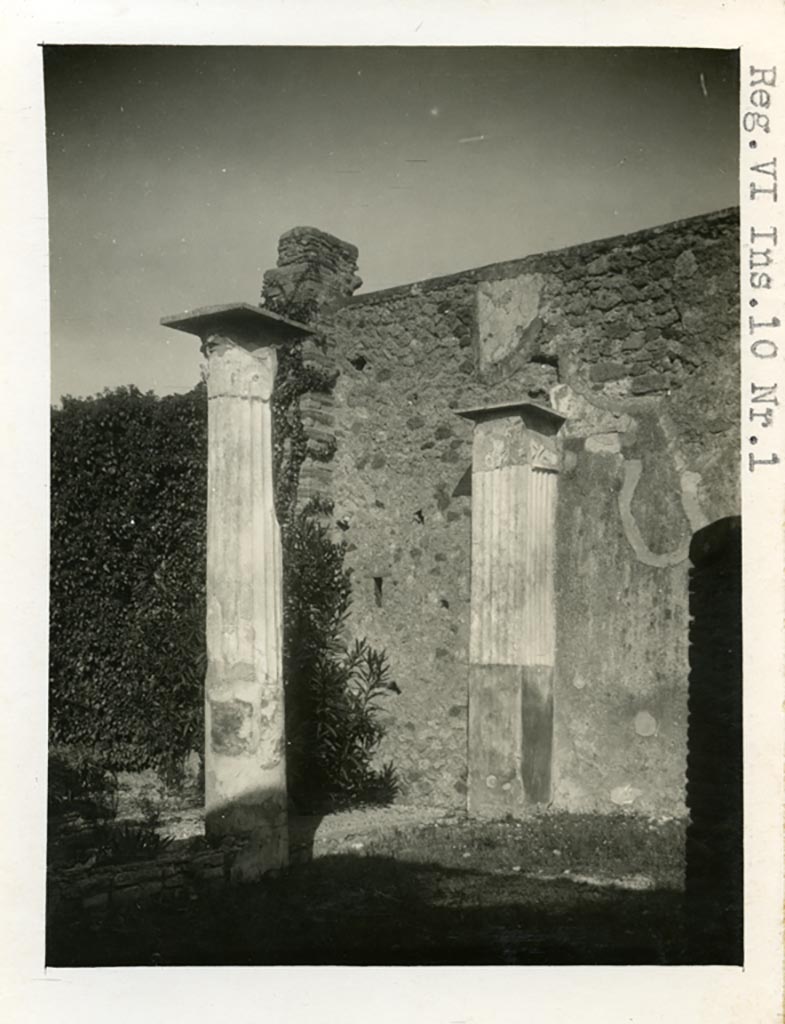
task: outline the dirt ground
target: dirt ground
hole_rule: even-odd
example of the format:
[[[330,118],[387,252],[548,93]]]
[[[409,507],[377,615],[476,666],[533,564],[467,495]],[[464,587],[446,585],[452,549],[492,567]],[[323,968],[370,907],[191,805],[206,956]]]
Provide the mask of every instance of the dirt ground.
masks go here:
[[[621,815],[606,819],[548,813],[522,822],[478,822],[430,811],[399,807],[358,811],[292,823],[293,866],[279,876],[241,887],[192,893],[185,899],[128,908],[100,922],[54,920],[49,923],[47,962],[52,966],[235,964],[518,964],[685,963],[686,931],[683,903],[683,824],[677,821],[652,821]]]

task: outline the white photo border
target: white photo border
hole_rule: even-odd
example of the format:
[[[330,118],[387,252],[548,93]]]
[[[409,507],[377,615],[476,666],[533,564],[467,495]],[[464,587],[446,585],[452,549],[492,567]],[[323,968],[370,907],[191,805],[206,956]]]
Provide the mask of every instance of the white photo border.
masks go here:
[[[516,0],[370,0],[364,5],[314,0],[138,1],[132,5],[94,0],[15,1],[6,5],[2,96],[4,124],[0,171],[4,210],[4,338],[0,363],[5,390],[0,415],[4,493],[12,498],[4,512],[0,629],[5,702],[0,767],[3,771],[0,912],[0,1016],[9,1021],[193,1020],[359,1022],[372,1015],[377,1024],[414,1020],[466,1024],[512,1019],[626,1021],[774,1022],[782,1013],[783,819],[783,512],[785,508],[785,316],[785,179],[776,180],[785,170],[785,10],[777,0],[662,0],[658,3],[609,0],[571,0],[531,6]],[[740,48],[741,357],[745,779],[745,967],[269,968],[44,970],[43,949],[45,842],[48,525],[49,327],[47,207],[41,43],[304,45],[466,45],[663,46]],[[752,279],[753,271],[770,274],[770,288]],[[752,255],[768,249],[765,267]]]

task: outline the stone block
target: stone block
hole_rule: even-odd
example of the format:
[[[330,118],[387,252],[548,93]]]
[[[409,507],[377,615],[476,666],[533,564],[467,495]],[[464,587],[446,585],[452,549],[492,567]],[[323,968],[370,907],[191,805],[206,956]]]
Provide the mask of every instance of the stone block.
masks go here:
[[[659,373],[647,373],[635,378],[632,384],[631,390],[634,395],[642,395],[650,393],[659,392],[667,390],[669,386],[669,381],[666,375]]]
[[[630,324],[626,321],[618,321],[608,324],[605,328],[605,333],[608,338],[615,340],[627,338],[630,332]]]
[[[591,381],[600,383],[608,381],[618,380],[626,375],[626,369],[624,365],[620,363],[611,361],[598,363],[591,367],[589,373],[589,377]]]
[[[140,895],[145,898],[156,894],[162,891],[164,887],[163,881],[159,879],[160,880],[151,880],[140,884]]]
[[[612,289],[601,288],[594,296],[592,300],[592,304],[601,311],[606,312],[618,306],[622,302],[622,297],[619,291]]]
[[[112,879],[115,887],[121,887],[162,877],[162,869],[160,865],[150,862],[143,864],[130,866],[113,874]]]
[[[199,878],[223,877],[225,873],[225,869],[222,856],[221,863],[206,863],[199,865],[197,873]]]
[[[331,430],[312,423],[303,423],[305,432],[309,442],[327,445],[335,443],[335,433]]]
[[[606,253],[604,253],[589,262],[586,267],[586,272],[593,276],[607,273],[610,268],[610,256]]]
[[[623,341],[621,347],[622,351],[627,352],[640,350],[645,345],[645,335],[639,330],[628,335]]]
[[[115,888],[112,893],[112,903],[123,905],[129,903],[136,902],[141,899],[142,893],[142,888],[138,885],[130,885],[130,886],[119,888]]]
[[[690,278],[696,273],[698,266],[696,258],[694,254],[691,250],[686,250],[677,257],[674,267],[674,277],[678,280],[682,280],[686,278]]]
[[[675,324],[680,320],[680,316],[678,312],[675,308],[671,307],[663,312],[655,314],[653,318],[654,322],[661,328],[666,328]],[[701,322],[700,327],[705,321],[705,313],[701,317]],[[684,326],[685,330],[691,330],[685,321]]]
[[[109,895],[108,891],[99,891],[87,896],[82,899],[82,906],[85,910],[92,911],[98,911],[107,908],[109,904]]]

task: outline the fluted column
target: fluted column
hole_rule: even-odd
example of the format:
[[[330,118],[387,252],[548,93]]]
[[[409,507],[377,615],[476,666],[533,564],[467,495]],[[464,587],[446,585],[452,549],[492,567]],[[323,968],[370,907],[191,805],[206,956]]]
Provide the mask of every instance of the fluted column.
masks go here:
[[[208,360],[208,448],[206,672],[205,687],[205,801],[207,833],[214,836],[241,836],[246,840],[232,867],[239,880],[252,879],[288,863],[288,848],[284,702],[282,667],[282,573],[280,531],[275,512],[273,484],[271,398],[277,367],[277,347],[308,333],[302,326],[252,306],[232,305],[200,310],[186,316],[164,318],[163,324],[198,335]]]
[[[530,403],[516,403],[465,410],[460,414],[475,421],[472,474],[472,555],[468,762],[468,812],[481,817],[522,813],[529,804],[548,802],[550,795],[553,707],[552,682],[555,647],[554,624],[554,533],[559,454],[556,434],[564,419],[549,409]]]

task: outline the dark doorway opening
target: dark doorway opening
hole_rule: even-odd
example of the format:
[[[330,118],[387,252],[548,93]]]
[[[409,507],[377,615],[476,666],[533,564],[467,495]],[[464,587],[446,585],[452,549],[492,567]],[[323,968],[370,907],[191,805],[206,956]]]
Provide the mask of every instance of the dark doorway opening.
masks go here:
[[[740,516],[716,521],[694,535],[690,549],[689,603],[691,619],[689,636],[690,650],[687,800],[690,816],[687,838],[686,895],[691,963],[743,964],[743,848],[741,526]]]

